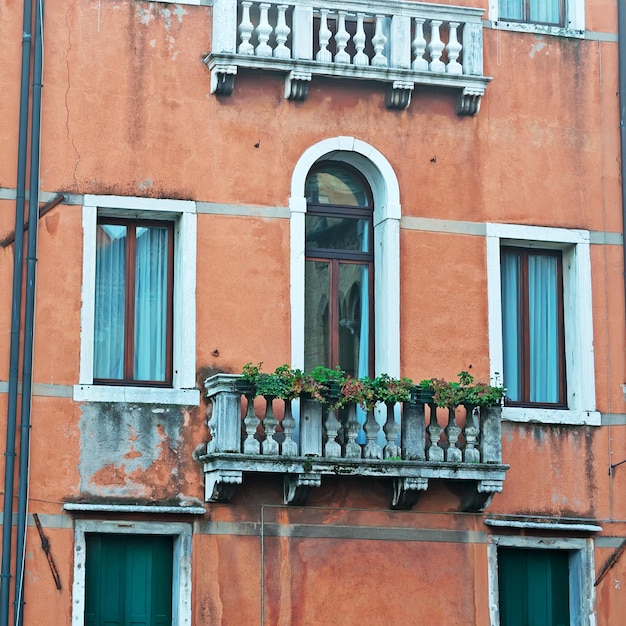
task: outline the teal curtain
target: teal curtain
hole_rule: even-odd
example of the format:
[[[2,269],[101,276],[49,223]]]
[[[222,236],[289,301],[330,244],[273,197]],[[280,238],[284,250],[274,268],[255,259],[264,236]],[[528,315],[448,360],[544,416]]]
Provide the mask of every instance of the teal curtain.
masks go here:
[[[561,24],[561,18],[559,8],[559,0],[525,0],[499,0],[499,19],[504,20],[508,19],[518,21],[524,21],[557,25]]]
[[[503,359],[503,382],[507,389],[507,396],[514,401],[521,401],[521,353],[520,349],[521,331],[520,306],[520,256],[514,253],[503,252],[501,264],[502,300]]]

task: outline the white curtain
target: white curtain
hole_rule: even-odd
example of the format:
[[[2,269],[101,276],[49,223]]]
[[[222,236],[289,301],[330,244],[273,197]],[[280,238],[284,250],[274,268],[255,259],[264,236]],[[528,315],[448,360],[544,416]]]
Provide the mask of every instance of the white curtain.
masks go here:
[[[530,402],[559,402],[559,375],[558,322],[557,257],[545,255],[529,255],[528,262],[530,357]]]
[[[559,0],[527,0],[527,15],[524,11],[524,4],[523,0],[499,0],[499,19],[508,19],[522,21],[526,21],[558,25],[560,23],[559,6]]]
[[[166,372],[167,308],[168,262],[168,232],[167,228],[138,227],[136,233],[136,255],[134,321],[134,380],[164,381]]]
[[[94,343],[94,378],[119,380],[123,378],[124,355],[124,336],[126,273],[126,227],[122,225],[99,224],[97,229],[96,248],[95,326]]]

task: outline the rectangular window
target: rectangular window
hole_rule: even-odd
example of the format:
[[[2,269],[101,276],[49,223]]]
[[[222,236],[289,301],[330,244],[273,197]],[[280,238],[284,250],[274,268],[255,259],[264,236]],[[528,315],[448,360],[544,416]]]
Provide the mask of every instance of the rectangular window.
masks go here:
[[[499,0],[499,19],[521,22],[526,22],[556,26],[563,26],[565,22],[563,18],[566,0]]]
[[[86,536],[85,611],[85,626],[164,626],[172,624],[172,583],[173,561],[173,537],[160,535],[90,534]]]
[[[501,252],[503,376],[509,405],[528,406],[566,407],[565,363],[563,310],[562,251],[504,247]]]
[[[172,382],[172,332],[174,233],[173,223],[169,222],[99,218],[97,224],[94,329],[94,383],[109,384],[134,384],[156,386],[170,386]]]
[[[569,572],[570,552],[563,550],[528,549],[501,547],[498,550],[498,574],[500,626],[570,626]]]

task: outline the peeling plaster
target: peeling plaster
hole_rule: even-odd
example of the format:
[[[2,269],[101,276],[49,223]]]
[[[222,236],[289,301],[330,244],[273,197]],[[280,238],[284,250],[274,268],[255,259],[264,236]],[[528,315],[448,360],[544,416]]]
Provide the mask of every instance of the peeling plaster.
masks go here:
[[[536,53],[540,52],[543,49],[547,46],[546,42],[541,40],[531,46],[530,57],[534,59]]]
[[[80,493],[97,496],[146,498],[160,500],[179,495],[184,489],[179,483],[185,476],[178,466],[183,460],[179,454],[183,441],[181,433],[186,413],[178,407],[154,407],[150,405],[106,404],[83,404],[80,422],[81,442],[81,455],[79,463]]]

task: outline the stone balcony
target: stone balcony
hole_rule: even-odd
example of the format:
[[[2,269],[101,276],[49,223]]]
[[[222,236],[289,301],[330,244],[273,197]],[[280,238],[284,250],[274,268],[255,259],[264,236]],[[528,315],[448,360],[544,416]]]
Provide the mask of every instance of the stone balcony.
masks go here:
[[[390,501],[391,509],[410,509],[432,480],[445,480],[461,494],[461,511],[481,511],[487,506],[494,494],[501,491],[508,466],[502,463],[501,411],[499,407],[481,410],[460,406],[452,411],[429,404],[409,403],[378,406],[375,412],[367,414],[353,404],[338,411],[328,410],[316,400],[300,399],[291,402],[243,395],[237,383],[239,375],[219,374],[208,378],[205,385],[210,404],[207,412],[211,438],[200,458],[204,465],[206,501],[229,501],[247,473],[278,473],[284,476],[284,503],[304,505],[312,490],[321,486],[324,475],[386,477],[393,486]]]
[[[434,86],[452,89],[459,94],[457,112],[461,115],[475,115],[490,78],[483,76],[483,60],[482,9],[478,9],[400,0],[353,0],[349,2],[316,0],[269,2],[254,0],[213,0],[212,50],[204,60],[211,72],[211,93],[231,96],[238,69],[275,71],[285,76],[285,97],[294,100],[305,100],[313,77],[327,77],[343,80],[366,80],[386,84],[386,106],[391,109],[408,108],[414,88]]]

